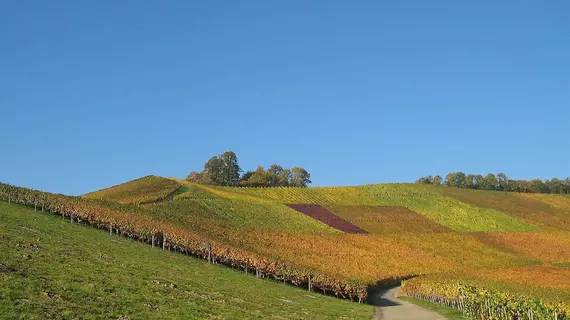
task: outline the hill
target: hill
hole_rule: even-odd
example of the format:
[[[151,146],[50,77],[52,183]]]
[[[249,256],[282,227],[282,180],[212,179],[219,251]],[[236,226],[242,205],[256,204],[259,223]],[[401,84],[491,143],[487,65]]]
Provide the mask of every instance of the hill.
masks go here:
[[[333,318],[354,319],[371,318],[372,307],[320,295],[310,294],[303,290],[270,281],[265,281],[238,271],[207,263],[195,258],[167,252],[121,237],[65,220],[51,214],[41,214],[23,206],[0,202],[0,228],[2,232],[0,250],[0,318],[5,319],[202,319],[274,318],[287,319],[329,319]]]
[[[455,294],[466,288],[497,291],[497,304],[505,304],[505,297],[513,297],[525,303],[541,298],[549,305],[536,304],[537,311],[556,312],[560,319],[570,304],[570,289],[559,284],[560,279],[569,276],[570,244],[570,198],[562,195],[534,195],[489,191],[482,191],[416,184],[391,184],[348,187],[289,188],[241,188],[209,186],[171,179],[180,186],[170,200],[139,206],[82,198],[58,196],[0,184],[0,197],[16,199],[30,205],[42,202],[69,219],[85,219],[95,226],[124,234],[149,244],[189,254],[268,277],[321,292],[360,301],[366,299],[368,290],[373,286],[413,278],[405,288],[418,297],[444,296],[450,304],[465,305],[464,296],[473,297],[472,306],[465,312],[478,313],[491,303],[471,295]],[[519,305],[508,301],[512,312],[521,312]],[[442,293],[437,288],[452,288]]]
[[[118,185],[83,195],[84,198],[91,199],[99,199],[124,204],[145,204],[152,203],[172,198],[176,191],[181,188],[181,184],[169,179],[151,175]]]

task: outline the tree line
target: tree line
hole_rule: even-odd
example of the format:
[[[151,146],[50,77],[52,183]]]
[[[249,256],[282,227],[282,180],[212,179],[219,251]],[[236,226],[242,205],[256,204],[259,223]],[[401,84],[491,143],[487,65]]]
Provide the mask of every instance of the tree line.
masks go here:
[[[244,171],[240,168],[236,153],[231,151],[227,151],[219,155],[214,156],[205,163],[204,168],[201,172],[193,171],[187,176],[186,180],[199,183],[223,186],[263,187],[289,186],[292,187],[306,187],[311,183],[310,176],[306,169],[299,167],[285,168],[275,163],[265,170],[262,166],[258,166],[255,171]]]
[[[447,175],[444,180],[440,175],[432,176],[427,176],[419,178],[415,183],[425,184],[444,185],[454,187],[474,189],[504,191],[527,193],[565,194],[570,194],[570,177],[563,180],[556,178],[549,180],[534,179],[532,180],[519,180],[509,179],[506,174],[502,173],[495,174],[490,173],[485,176],[478,174],[466,174],[463,172],[452,172]]]

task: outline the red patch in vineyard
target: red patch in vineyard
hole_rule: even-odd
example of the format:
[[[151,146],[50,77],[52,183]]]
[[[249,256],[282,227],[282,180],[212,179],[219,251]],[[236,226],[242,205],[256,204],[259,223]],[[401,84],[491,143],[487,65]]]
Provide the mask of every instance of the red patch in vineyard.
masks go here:
[[[452,230],[445,227],[432,220],[405,207],[393,206],[355,205],[342,205],[330,204],[326,207],[338,216],[354,224],[372,234],[405,233],[422,233],[445,232],[451,232]]]
[[[337,216],[328,210],[324,208],[317,204],[286,204],[291,208],[307,215],[332,227],[347,233],[360,233],[364,234],[368,232],[351,223]]]

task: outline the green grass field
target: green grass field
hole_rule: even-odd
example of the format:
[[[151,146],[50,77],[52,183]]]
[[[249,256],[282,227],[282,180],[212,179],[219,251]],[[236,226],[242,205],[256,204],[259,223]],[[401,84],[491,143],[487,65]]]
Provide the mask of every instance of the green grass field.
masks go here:
[[[333,319],[369,319],[374,311],[371,306],[316,294],[272,281],[258,279],[242,272],[210,264],[194,258],[161,250],[114,235],[110,237],[108,232],[77,224],[73,224],[57,215],[43,214],[23,206],[0,202],[0,319],[133,319]]]

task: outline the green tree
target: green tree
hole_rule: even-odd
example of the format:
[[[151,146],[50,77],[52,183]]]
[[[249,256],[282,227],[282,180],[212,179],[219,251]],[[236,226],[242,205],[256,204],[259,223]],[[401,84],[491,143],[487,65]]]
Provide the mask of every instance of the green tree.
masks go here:
[[[436,175],[433,179],[433,184],[436,185],[441,185],[442,183],[442,177],[440,175]]]
[[[472,174],[468,174],[465,179],[465,183],[464,187],[467,188],[474,189],[476,188],[475,179],[476,176]]]
[[[564,188],[564,193],[566,194],[570,194],[570,177],[566,178],[563,182]]]
[[[457,173],[450,173],[446,175],[445,181],[445,185],[452,187],[456,185],[455,184]]]
[[[233,186],[237,185],[240,177],[240,173],[242,172],[241,168],[239,167],[237,155],[231,151],[226,151],[219,157],[222,161],[222,181],[223,181],[222,185],[227,186]]]
[[[474,188],[479,189],[485,189],[485,180],[483,176],[479,174],[478,174],[474,176]]]
[[[508,188],[508,178],[506,174],[504,173],[499,173],[497,174],[498,186],[498,190],[507,190]]]
[[[423,184],[433,184],[434,180],[434,177],[431,176],[421,177],[416,181],[416,183]]]
[[[207,175],[209,183],[216,185],[227,186],[233,186],[237,185],[240,177],[241,169],[239,166],[237,156],[233,151],[227,151],[222,154],[211,158],[205,164],[203,173]]]
[[[250,178],[255,172],[253,171],[246,171],[241,177],[239,183],[240,185],[245,186],[248,184],[248,181]]]
[[[298,167],[293,167],[291,170],[291,186],[300,187],[306,187],[307,185],[311,183],[310,176],[310,175],[304,168]]]
[[[186,180],[192,182],[201,183],[205,183],[205,176],[206,176],[204,172],[199,172],[193,171],[187,176]]]
[[[554,194],[560,194],[564,193],[564,186],[563,181],[557,178],[554,178],[549,181],[548,180],[544,183],[547,187],[546,192]]]
[[[520,192],[527,193],[532,193],[532,182],[527,180],[519,180]]]
[[[268,184],[268,175],[267,173],[262,166],[258,166],[256,170],[250,177],[247,181],[248,186],[256,186],[258,187],[263,186],[267,186]]]
[[[485,184],[489,190],[496,190],[498,186],[499,183],[497,178],[494,174],[490,173],[485,177]]]
[[[456,187],[460,187],[462,188],[466,186],[466,179],[467,177],[465,173],[461,172],[457,172],[455,176],[455,179],[454,184]]]
[[[532,192],[537,193],[546,193],[549,191],[549,187],[540,179],[534,179],[530,181],[531,185],[531,188]]]
[[[224,165],[222,159],[218,156],[214,156],[208,160],[204,166],[204,173],[208,176],[208,180],[206,183],[217,185],[223,185],[224,181],[223,167]]]
[[[283,171],[278,175],[277,184],[279,186],[289,186],[291,183],[291,178],[292,174],[290,169],[283,169]]]
[[[280,175],[284,172],[284,168],[279,165],[275,164],[273,164],[268,168],[267,173],[267,182],[269,186],[278,186],[280,183]]]

